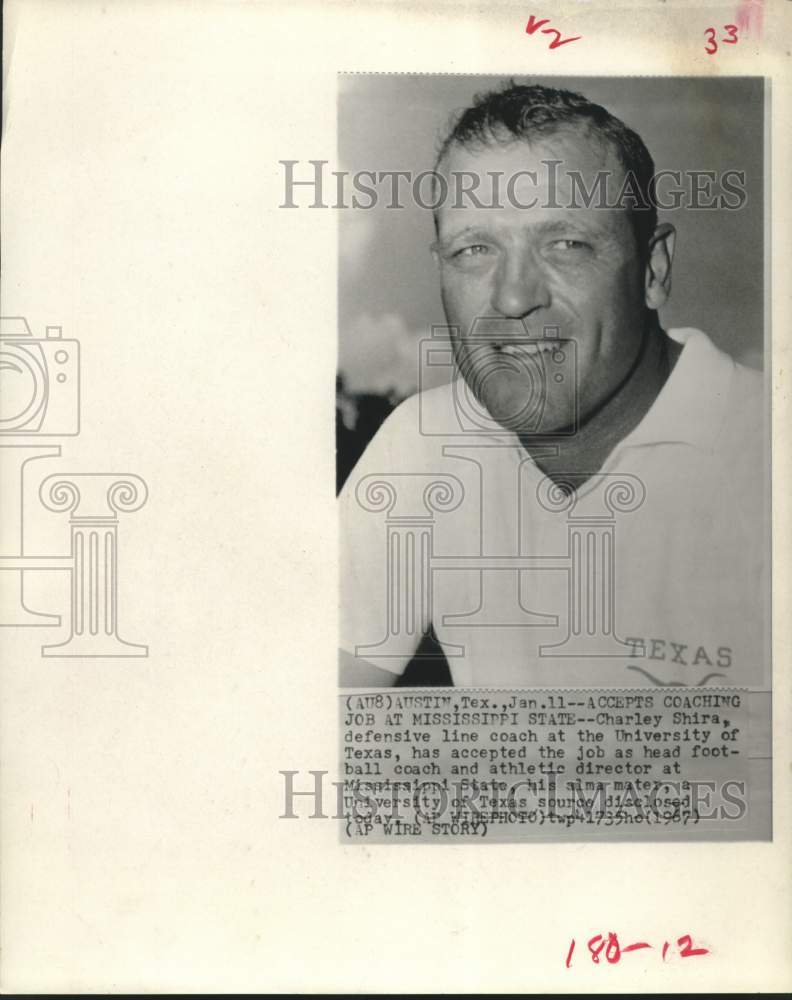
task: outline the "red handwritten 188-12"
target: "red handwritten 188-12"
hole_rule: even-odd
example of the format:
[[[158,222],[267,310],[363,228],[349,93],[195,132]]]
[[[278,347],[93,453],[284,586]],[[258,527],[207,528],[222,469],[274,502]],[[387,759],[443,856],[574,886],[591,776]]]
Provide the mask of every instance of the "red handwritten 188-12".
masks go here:
[[[555,35],[555,38],[550,41],[549,46],[550,49],[555,49],[561,46],[580,39],[583,36],[577,36],[566,38],[562,38],[561,33],[555,28],[541,26],[549,24],[549,18],[544,18],[539,20],[532,14],[529,19],[524,32],[531,35],[541,29],[541,34],[550,35]]]
[[[617,934],[609,931],[606,939],[601,933],[594,936],[588,940],[587,947],[590,959],[595,964],[600,964],[602,954],[608,964],[617,964],[625,954],[634,951],[646,949],[653,949],[653,945],[644,941],[638,941],[625,946],[620,945]],[[709,949],[701,947],[694,947],[691,935],[685,934],[677,939],[674,951],[681,958],[709,955]],[[574,937],[570,943],[565,963],[567,968],[571,967],[573,956],[576,946]],[[664,962],[671,946],[667,940],[662,945],[662,958]]]

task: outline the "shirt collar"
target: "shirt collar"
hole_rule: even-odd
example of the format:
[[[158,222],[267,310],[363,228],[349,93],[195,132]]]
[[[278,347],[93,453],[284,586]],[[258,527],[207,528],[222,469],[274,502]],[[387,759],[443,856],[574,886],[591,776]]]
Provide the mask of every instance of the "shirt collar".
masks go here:
[[[667,330],[670,338],[684,346],[668,379],[647,413],[633,430],[617,447],[623,448],[673,442],[688,444],[706,452],[712,449],[725,420],[729,386],[734,370],[734,361],[713,344],[709,337],[700,330],[689,328]]]

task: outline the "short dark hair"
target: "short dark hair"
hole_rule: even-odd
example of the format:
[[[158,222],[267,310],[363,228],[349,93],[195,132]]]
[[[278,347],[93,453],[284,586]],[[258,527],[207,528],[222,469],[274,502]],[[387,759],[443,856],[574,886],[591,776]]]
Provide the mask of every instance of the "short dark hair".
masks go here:
[[[645,253],[650,238],[657,224],[657,211],[653,192],[654,164],[652,157],[640,136],[603,107],[592,102],[578,92],[538,85],[521,85],[509,80],[502,88],[476,95],[471,106],[459,113],[442,143],[436,161],[437,168],[452,146],[472,147],[497,143],[501,144],[547,136],[569,126],[586,128],[603,143],[608,143],[628,175],[632,175],[643,206],[628,207],[640,253]]]

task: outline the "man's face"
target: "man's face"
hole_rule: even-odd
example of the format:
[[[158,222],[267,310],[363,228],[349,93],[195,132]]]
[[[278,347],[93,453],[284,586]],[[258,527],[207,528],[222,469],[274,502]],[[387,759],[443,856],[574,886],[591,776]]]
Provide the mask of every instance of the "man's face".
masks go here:
[[[611,171],[607,189],[612,199],[625,176],[614,153],[579,132],[563,131],[529,144],[523,141],[471,149],[453,146],[440,167],[449,179],[457,171],[473,172],[484,177],[477,195],[484,204],[491,203],[489,171],[501,172],[499,208],[482,208],[465,199],[461,208],[453,208],[453,196],[438,211],[438,240],[435,249],[440,266],[442,297],[448,323],[460,331],[452,336],[456,361],[468,384],[496,421],[518,433],[553,433],[569,426],[570,392],[577,392],[577,418],[583,421],[605,402],[625,379],[638,356],[646,322],[644,270],[627,210],[578,207],[548,207],[548,203],[569,206],[573,193],[567,171],[579,171],[589,191],[599,170]],[[559,353],[553,338],[572,339],[576,346],[576,372],[571,380],[567,352]],[[521,171],[535,172],[516,183],[512,200],[506,196],[507,179]],[[543,161],[563,161],[556,169],[555,195],[548,190],[549,169]],[[537,423],[537,403],[541,410],[541,423]],[[536,199],[534,208],[520,208]]]

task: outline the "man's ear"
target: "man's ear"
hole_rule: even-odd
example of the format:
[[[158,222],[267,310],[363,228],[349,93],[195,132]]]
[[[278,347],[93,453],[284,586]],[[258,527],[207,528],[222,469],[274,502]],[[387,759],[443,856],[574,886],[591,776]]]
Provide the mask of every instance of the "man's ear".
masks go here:
[[[648,253],[645,275],[645,298],[646,304],[650,309],[657,310],[666,302],[671,290],[671,273],[676,234],[674,227],[668,223],[663,223],[657,226],[649,242]]]

